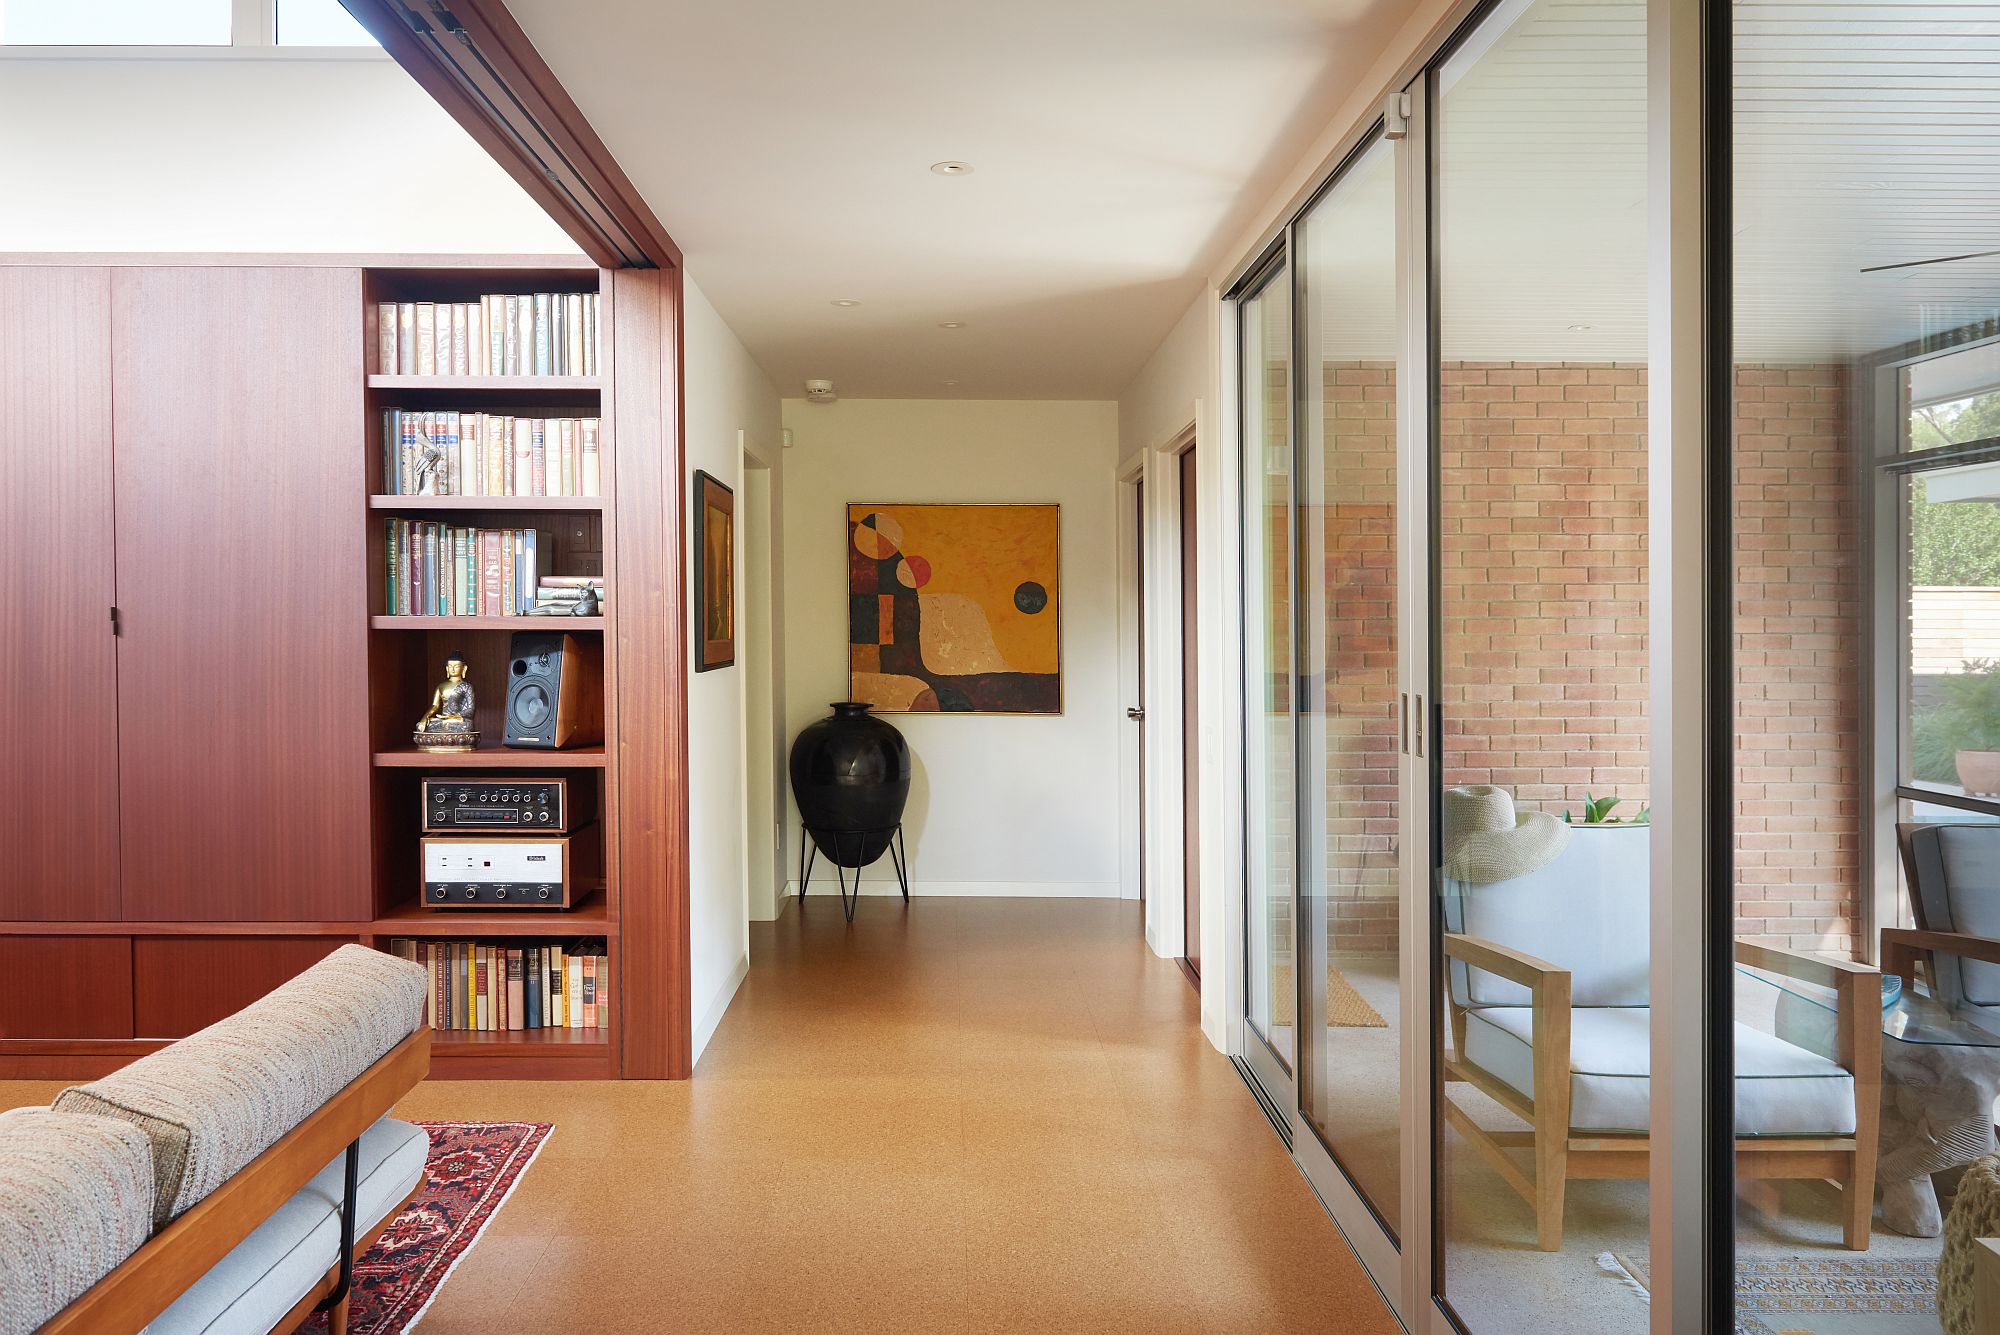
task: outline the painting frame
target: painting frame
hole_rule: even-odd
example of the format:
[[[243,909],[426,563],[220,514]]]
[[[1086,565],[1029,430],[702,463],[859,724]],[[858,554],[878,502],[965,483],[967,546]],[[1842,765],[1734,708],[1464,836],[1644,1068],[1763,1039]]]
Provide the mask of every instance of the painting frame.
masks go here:
[[[693,558],[691,612],[695,672],[705,672],[734,666],[736,653],[735,557],[736,519],[734,490],[712,475],[698,468],[693,474],[690,499]]]
[[[1064,715],[1066,704],[1063,675],[1065,626],[1061,504],[1056,501],[917,500],[877,501],[843,502],[843,545],[849,572],[847,649],[849,657],[847,676],[849,699],[869,701],[878,714],[910,714],[943,713],[987,717],[1047,718]],[[862,679],[882,680],[881,669],[872,673],[857,663],[857,653],[877,651],[882,641],[870,645],[857,640],[856,599],[870,597],[855,584],[860,566],[874,564],[864,555],[857,558],[857,527],[880,512],[1009,512],[1017,516],[1039,511],[1046,519],[1042,565],[1023,572],[1038,577],[1031,582],[1051,617],[1047,661],[1026,670],[1016,669],[973,675],[1031,680],[1038,699],[1016,708],[983,707],[978,701],[921,704],[895,703],[876,699],[861,685]],[[888,564],[882,564],[877,585],[889,587]],[[966,679],[939,672],[946,686]],[[1029,610],[1018,602],[1019,588],[1013,605],[1022,612]],[[925,578],[929,578],[931,562],[925,561]],[[906,598],[916,589],[904,589]]]

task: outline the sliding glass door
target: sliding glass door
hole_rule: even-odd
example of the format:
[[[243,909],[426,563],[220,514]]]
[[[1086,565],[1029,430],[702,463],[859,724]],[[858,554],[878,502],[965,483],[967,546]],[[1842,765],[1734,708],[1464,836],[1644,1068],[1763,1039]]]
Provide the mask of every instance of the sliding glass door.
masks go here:
[[[1296,721],[1293,708],[1294,562],[1291,293],[1288,267],[1281,258],[1259,275],[1239,306],[1244,503],[1245,877],[1243,929],[1245,976],[1243,1057],[1273,1105],[1288,1109],[1295,1052],[1294,903],[1293,833],[1296,803]]]

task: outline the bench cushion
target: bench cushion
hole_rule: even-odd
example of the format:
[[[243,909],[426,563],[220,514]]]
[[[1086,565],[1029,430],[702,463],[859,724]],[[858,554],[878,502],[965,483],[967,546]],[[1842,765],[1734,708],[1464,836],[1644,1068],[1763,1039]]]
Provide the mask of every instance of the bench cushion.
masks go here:
[[[153,1174],[149,1142],[142,1131],[126,1123],[35,1109],[22,1109],[0,1114],[0,1335],[23,1335],[36,1329],[138,1249],[153,1232]]]
[[[159,1227],[204,1198],[421,1026],[427,974],[419,965],[357,945],[346,945],[240,1012],[100,1080],[64,1091],[52,1106],[61,1111],[113,1117],[137,1125],[151,1140],[155,1178],[154,1227]]]
[[[1856,1129],[1854,1079],[1842,1067],[1806,1049],[1740,1023],[1735,1026],[1736,1133],[1740,1136],[1851,1136]],[[1581,1132],[1646,1134],[1649,1123],[1650,1008],[1576,1008],[1571,1013],[1571,1129]],[[1532,1011],[1526,1007],[1491,1007],[1467,1012],[1466,1060],[1533,1099]]]
[[[147,1335],[229,1335],[241,1331],[262,1335],[304,1298],[338,1261],[339,1208],[344,1185],[344,1154],[339,1156],[191,1287],[147,1327]],[[419,1127],[384,1117],[365,1133],[361,1142],[357,1196],[356,1235],[363,1236],[388,1216],[422,1180],[429,1144],[427,1134]]]

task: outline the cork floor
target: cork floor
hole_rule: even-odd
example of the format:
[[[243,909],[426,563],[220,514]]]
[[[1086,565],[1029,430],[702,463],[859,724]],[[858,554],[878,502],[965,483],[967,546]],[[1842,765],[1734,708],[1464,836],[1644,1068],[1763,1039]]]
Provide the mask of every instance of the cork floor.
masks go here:
[[[851,929],[830,897],[752,930],[752,969],[690,1082],[594,1084],[429,1082],[398,1109],[408,1119],[547,1119],[558,1129],[493,1226],[447,1283],[420,1328],[428,1334],[505,1331],[899,1331],[1394,1332],[1397,1326],[1231,1067],[1197,1032],[1195,995],[1176,966],[1145,950],[1134,904],[1083,900],[865,900]],[[56,1085],[0,1084],[0,1106],[48,1100]]]

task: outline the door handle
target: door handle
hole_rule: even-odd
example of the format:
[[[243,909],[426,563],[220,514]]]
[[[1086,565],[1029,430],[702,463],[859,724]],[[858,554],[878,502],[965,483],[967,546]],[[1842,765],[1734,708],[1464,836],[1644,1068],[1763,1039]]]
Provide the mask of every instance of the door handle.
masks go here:
[[[1133,721],[1143,721],[1146,715],[1143,707],[1129,707],[1126,711],[1126,716]]]

